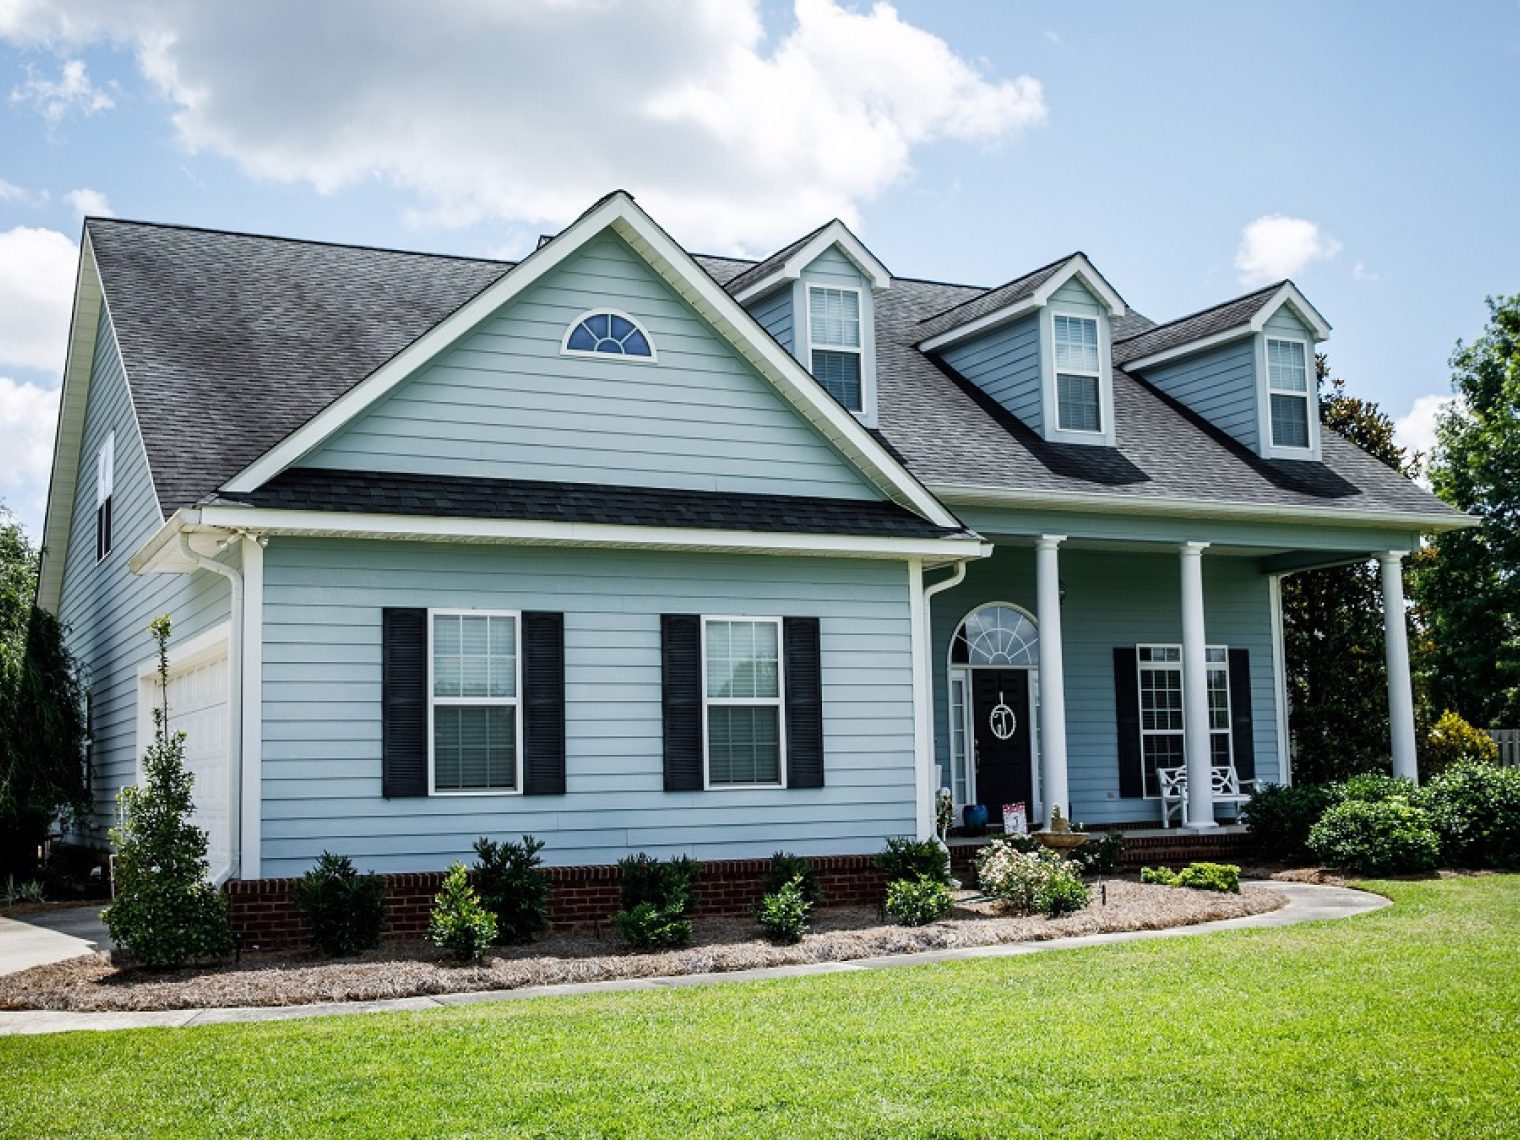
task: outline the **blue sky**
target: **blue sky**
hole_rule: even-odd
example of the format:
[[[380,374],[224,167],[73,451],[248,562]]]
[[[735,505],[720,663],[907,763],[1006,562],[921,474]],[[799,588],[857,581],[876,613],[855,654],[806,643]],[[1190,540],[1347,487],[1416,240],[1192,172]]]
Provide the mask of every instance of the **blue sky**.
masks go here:
[[[751,8],[739,0],[523,0],[509,7],[473,0],[418,7],[396,0],[201,6],[186,0],[76,0],[63,9],[42,0],[0,0],[0,495],[35,536],[40,530],[80,211],[325,239],[493,256],[517,256],[613,186],[626,186],[680,239],[696,250],[765,253],[832,214],[844,215],[895,273],[991,285],[1080,247],[1138,310],[1161,321],[1225,299],[1260,281],[1291,274],[1336,328],[1327,348],[1334,368],[1424,442],[1454,343],[1481,330],[1485,294],[1520,291],[1520,126],[1520,0],[1436,4],[1026,4],[903,0],[893,8],[803,0]]]

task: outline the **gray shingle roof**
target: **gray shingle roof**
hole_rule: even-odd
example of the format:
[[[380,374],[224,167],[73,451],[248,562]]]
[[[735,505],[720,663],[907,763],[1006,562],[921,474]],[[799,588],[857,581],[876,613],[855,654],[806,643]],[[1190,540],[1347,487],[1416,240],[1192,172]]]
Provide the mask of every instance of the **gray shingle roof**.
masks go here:
[[[919,343],[1032,296],[1036,290],[1078,254],[1073,253],[1014,280],[954,303],[943,310],[921,319],[918,329]]]
[[[760,281],[783,267],[787,260],[832,223],[826,222],[763,260],[749,265],[741,269],[735,277],[726,283],[728,288],[736,294],[750,285]]]
[[[218,496],[224,501],[284,509],[401,515],[426,514],[454,517],[649,526],[666,526],[767,532],[911,538],[935,538],[965,533],[932,524],[893,502],[781,495],[718,492],[550,481],[513,480],[437,475],[294,468],[282,473],[252,493]]]
[[[1113,352],[1114,362],[1120,365],[1246,324],[1259,312],[1268,299],[1280,289],[1284,282],[1279,282],[1245,295],[1173,321],[1158,325],[1128,339],[1121,339],[1117,334]]]
[[[204,497],[510,268],[510,264],[93,219],[89,226],[163,508],[168,512]],[[1048,444],[918,349],[926,320],[1033,279],[1039,271],[995,290],[902,278],[876,297],[880,436],[921,481],[1024,493],[1064,492],[1346,510],[1347,514],[1389,512],[1453,513],[1443,503],[1327,430],[1323,464],[1263,460],[1139,380],[1115,370],[1116,449]],[[756,267],[754,262],[700,256],[699,263],[730,291]],[[1150,323],[1134,314],[1115,329],[1133,337]],[[1143,332],[1142,340],[1185,321]]]

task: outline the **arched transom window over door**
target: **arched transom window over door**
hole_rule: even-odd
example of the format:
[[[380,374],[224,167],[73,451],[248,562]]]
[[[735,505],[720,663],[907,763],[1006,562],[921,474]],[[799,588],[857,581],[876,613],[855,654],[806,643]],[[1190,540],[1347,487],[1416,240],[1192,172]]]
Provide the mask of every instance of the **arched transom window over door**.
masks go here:
[[[995,603],[978,608],[968,616],[957,631],[951,649],[951,663],[960,665],[1014,667],[1038,665],[1038,631],[1033,621],[1023,612],[1011,606]]]

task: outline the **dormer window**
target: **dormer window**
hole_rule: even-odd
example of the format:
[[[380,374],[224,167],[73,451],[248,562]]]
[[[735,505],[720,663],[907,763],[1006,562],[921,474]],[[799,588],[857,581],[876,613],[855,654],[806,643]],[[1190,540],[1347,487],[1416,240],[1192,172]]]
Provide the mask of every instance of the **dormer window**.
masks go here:
[[[104,560],[113,547],[114,450],[114,432],[109,432],[97,453],[96,472],[96,562]]]
[[[605,310],[583,314],[567,329],[561,351],[568,355],[587,355],[614,356],[652,361],[656,358],[653,342],[645,331],[632,317],[620,312]]]
[[[1053,331],[1057,392],[1057,426],[1061,431],[1103,432],[1101,366],[1097,319],[1055,313],[1053,317]]]
[[[1306,347],[1302,341],[1268,338],[1266,344],[1271,441],[1273,447],[1310,449],[1311,445],[1310,422],[1310,390]]]
[[[863,408],[863,349],[860,291],[852,289],[818,286],[808,286],[808,299],[810,368],[817,381],[850,411],[860,413]]]

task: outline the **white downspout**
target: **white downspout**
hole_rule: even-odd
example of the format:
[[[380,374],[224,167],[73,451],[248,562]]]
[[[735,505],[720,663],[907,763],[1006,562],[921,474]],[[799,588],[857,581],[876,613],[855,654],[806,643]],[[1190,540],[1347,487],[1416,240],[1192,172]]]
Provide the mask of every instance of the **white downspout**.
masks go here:
[[[228,737],[229,747],[229,865],[214,876],[213,883],[219,887],[226,881],[237,876],[241,865],[242,751],[242,714],[243,710],[242,653],[244,613],[243,600],[243,576],[240,570],[197,552],[189,545],[189,535],[182,530],[178,535],[178,545],[181,553],[199,568],[218,574],[228,579],[230,584],[230,640],[228,657],[229,715]]]
[[[918,839],[929,839],[935,836],[936,767],[934,755],[933,718],[932,631],[930,619],[930,601],[934,595],[960,584],[966,577],[966,561],[956,562],[954,573],[948,579],[929,585],[924,585],[922,562],[914,559],[910,564],[910,582],[913,588],[911,603],[911,623],[914,660],[913,669],[915,697],[914,706],[915,713],[917,789],[915,814]]]

